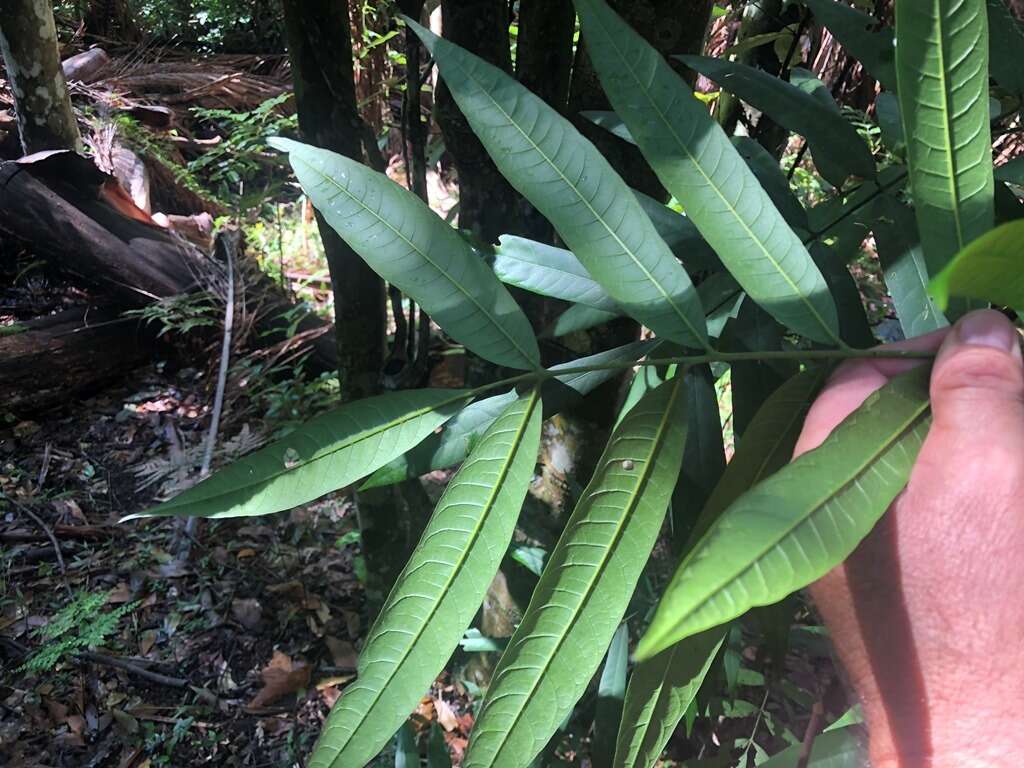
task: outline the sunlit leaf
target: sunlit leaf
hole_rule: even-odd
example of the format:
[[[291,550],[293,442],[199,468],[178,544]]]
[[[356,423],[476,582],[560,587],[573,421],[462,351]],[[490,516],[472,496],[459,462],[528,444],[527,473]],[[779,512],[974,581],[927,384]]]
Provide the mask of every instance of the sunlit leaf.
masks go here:
[[[289,509],[351,484],[382,466],[416,445],[449,419],[467,403],[470,394],[462,390],[425,389],[395,392],[350,403],[334,411],[315,417],[283,439],[229,465],[197,485],[159,506],[123,519],[155,516],[235,517],[267,514]]]
[[[683,206],[691,220],[747,293],[786,326],[817,341],[834,344],[839,340],[835,308],[823,278],[803,245],[786,223],[726,135],[661,55],[600,0],[575,0],[590,56],[612,105],[626,123],[644,155],[665,186]]]
[[[957,252],[992,228],[994,219],[993,202],[994,192],[988,97],[988,39],[985,0],[919,0],[896,3],[898,96],[907,144],[907,155],[916,214],[926,264],[931,275],[937,275]]]
[[[433,56],[455,101],[503,176],[551,222],[564,242],[621,308],[665,338],[695,347],[707,347],[703,313],[695,290],[685,271],[656,231],[627,186],[595,147],[561,115],[503,71],[407,19]]]
[[[476,612],[508,546],[534,470],[540,437],[541,411],[537,389],[518,397],[494,422],[446,488],[410,560],[398,578],[364,644],[359,660],[357,680],[345,688],[325,725],[309,768],[334,768],[367,764],[383,747],[412,710],[451,656]]]
[[[286,139],[270,139],[273,146],[287,153],[299,183],[330,226],[383,278],[417,301],[448,334],[487,360],[514,368],[529,369],[539,365],[539,350],[529,321],[505,288],[462,237],[413,194],[359,162],[332,152]]]
[[[525,614],[495,672],[474,729],[465,762],[466,768],[527,766],[542,749],[585,690],[621,620],[660,529],[680,466],[685,442],[686,394],[682,377],[676,377],[651,392],[635,405],[614,431],[593,476],[550,557]]]
[[[1024,307],[1024,220],[1017,220],[1000,226],[974,241],[959,253],[952,261],[931,283],[931,292],[937,304],[944,309],[948,304],[950,297],[960,297],[979,300],[1009,307]]]
[[[930,422],[928,395],[928,366],[897,378],[872,395],[834,431],[818,449],[806,453],[737,499],[716,521],[679,566],[635,655],[646,659],[686,637],[727,622],[754,606],[771,604],[820,577],[848,556],[903,489]]]

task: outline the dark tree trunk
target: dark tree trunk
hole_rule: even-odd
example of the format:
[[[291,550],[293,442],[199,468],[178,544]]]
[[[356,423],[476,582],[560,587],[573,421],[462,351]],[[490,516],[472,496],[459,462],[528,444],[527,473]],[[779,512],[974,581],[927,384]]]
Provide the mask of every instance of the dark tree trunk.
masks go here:
[[[0,45],[14,99],[23,150],[27,154],[52,149],[80,149],[81,142],[61,66],[52,7],[48,0],[0,0]]]
[[[327,0],[283,0],[284,15],[300,128],[306,142],[362,160],[364,125],[358,111],[354,86],[348,10],[346,3]],[[384,284],[356,253],[335,233],[317,212],[317,220],[329,267],[334,295],[340,384],[343,401],[347,401],[373,395],[378,389],[384,354],[386,320]]]
[[[519,27],[516,62],[516,76],[521,83],[561,113],[567,109],[573,54],[573,38],[575,26],[575,13],[571,0],[521,0],[519,12]]]
[[[549,237],[549,229],[501,175],[462,115],[442,79],[436,94],[437,119],[444,137],[447,150],[454,160],[459,180],[459,225],[487,242],[496,242],[501,233],[517,234],[537,239]],[[510,73],[511,61],[508,34],[508,3],[504,0],[442,0],[443,37],[453,42]]]
[[[662,201],[668,195],[636,147],[627,143],[580,117],[579,112],[589,110],[607,110],[611,108],[587,53],[584,39],[577,48],[569,98],[569,114],[583,133],[596,144],[608,160],[629,185]],[[641,35],[666,57],[702,52],[714,0],[611,0],[610,5]],[[670,63],[692,83],[692,74],[680,64],[670,59]]]

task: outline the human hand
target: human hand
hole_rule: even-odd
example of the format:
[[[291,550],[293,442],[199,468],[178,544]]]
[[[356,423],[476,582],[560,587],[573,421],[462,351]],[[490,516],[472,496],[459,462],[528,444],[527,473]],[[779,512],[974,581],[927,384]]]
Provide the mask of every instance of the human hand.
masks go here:
[[[988,310],[970,313],[952,328],[901,344],[907,348],[938,351],[931,378],[933,423],[912,471],[907,488],[849,558],[810,588],[851,684],[861,698],[869,731],[871,764],[876,768],[932,768],[1018,765],[1024,757],[1024,732],[1019,711],[1024,698],[1024,368],[1016,330],[1001,314]],[[841,365],[812,407],[795,450],[796,456],[818,446],[837,424],[891,377],[914,366],[912,361],[862,360]]]

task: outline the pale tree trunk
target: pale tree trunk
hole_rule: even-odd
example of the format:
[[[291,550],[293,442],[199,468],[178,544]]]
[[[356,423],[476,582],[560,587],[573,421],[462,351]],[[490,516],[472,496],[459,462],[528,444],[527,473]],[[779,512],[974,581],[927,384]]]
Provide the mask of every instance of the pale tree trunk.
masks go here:
[[[81,141],[61,66],[52,7],[47,0],[0,0],[0,45],[14,98],[22,146],[25,154],[54,149],[81,149]]]

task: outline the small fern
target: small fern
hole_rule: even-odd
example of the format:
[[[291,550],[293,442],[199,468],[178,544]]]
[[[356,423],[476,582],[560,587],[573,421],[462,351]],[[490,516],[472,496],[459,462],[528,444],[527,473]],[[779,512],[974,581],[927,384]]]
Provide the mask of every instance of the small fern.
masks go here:
[[[138,606],[138,600],[106,612],[102,610],[109,598],[109,593],[81,591],[77,594],[71,602],[63,608],[45,625],[35,630],[33,635],[38,639],[44,641],[44,645],[29,658],[17,671],[37,673],[50,671],[67,656],[98,646],[116,630],[121,618]]]

